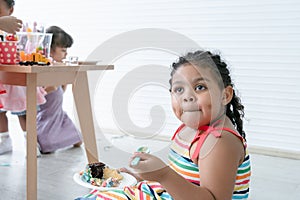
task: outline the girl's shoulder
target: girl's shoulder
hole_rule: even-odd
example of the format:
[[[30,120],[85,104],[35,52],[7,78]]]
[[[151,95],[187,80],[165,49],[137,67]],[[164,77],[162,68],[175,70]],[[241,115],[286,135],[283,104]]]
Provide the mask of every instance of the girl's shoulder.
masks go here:
[[[203,132],[198,135],[191,145],[190,149],[190,153],[192,160],[204,159],[205,157],[209,156],[211,152],[220,153],[226,154],[226,152],[232,156],[236,155],[242,159],[244,159],[243,158],[245,154],[245,149],[244,142],[243,138],[239,135],[237,131],[231,127],[215,127],[217,128],[213,128],[207,132]]]

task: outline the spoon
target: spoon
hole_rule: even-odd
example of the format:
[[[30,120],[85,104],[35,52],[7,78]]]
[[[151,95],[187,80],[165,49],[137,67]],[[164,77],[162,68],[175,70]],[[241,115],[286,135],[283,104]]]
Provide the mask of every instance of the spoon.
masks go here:
[[[138,148],[137,151],[138,152],[146,153],[150,153],[150,149],[149,148],[145,146],[142,146]],[[131,164],[132,166],[136,166],[139,162],[141,158],[140,157],[136,157],[132,160]]]

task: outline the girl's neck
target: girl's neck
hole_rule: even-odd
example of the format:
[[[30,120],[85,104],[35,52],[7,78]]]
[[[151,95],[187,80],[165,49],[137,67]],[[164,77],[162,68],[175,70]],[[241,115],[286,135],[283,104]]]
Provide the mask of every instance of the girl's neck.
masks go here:
[[[225,112],[222,112],[222,113],[217,116],[219,117],[217,117],[211,121],[209,125],[207,126],[210,126],[222,123],[224,124],[225,122],[226,116]]]

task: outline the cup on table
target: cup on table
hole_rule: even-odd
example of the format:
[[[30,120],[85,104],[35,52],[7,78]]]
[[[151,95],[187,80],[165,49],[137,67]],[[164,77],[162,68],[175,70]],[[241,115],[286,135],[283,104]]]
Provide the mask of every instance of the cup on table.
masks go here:
[[[69,56],[68,61],[68,65],[73,66],[78,65],[78,56]]]
[[[8,64],[12,65],[17,63],[17,43],[14,41],[6,41],[4,42],[0,42],[0,64]]]

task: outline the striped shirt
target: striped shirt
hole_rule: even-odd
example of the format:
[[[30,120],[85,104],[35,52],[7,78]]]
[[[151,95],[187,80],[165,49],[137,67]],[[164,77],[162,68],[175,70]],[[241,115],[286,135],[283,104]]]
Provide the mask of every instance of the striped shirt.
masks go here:
[[[251,171],[249,155],[247,149],[245,140],[237,133],[230,129],[224,128],[214,128],[210,126],[205,127],[203,132],[197,136],[196,140],[191,143],[185,141],[178,137],[178,133],[183,129],[184,125],[181,125],[175,133],[172,139],[173,143],[171,144],[171,148],[168,159],[170,163],[170,167],[189,181],[197,185],[200,185],[200,181],[199,170],[198,165],[193,162],[190,156],[190,148],[193,142],[197,142],[199,140],[200,145],[198,149],[200,150],[201,147],[206,138],[207,135],[213,132],[216,137],[221,137],[220,130],[225,130],[235,135],[240,138],[243,143],[246,150],[245,156],[243,162],[239,165],[236,178],[234,190],[232,197],[232,199],[247,199],[249,194],[249,186]],[[196,154],[197,155],[192,155],[193,158],[197,157],[199,154],[199,150]],[[201,142],[201,137],[204,138]]]
[[[127,186],[123,188],[118,189],[114,189],[107,191],[92,190],[89,194],[83,197],[78,198],[75,200],[174,200],[170,194],[166,191],[161,184],[157,182],[147,181],[142,181],[133,186]],[[174,135],[169,156],[170,166],[172,168],[179,174],[189,181],[197,185],[200,185],[199,169],[197,165],[193,163],[189,155],[189,151],[191,144],[184,141],[179,138],[177,134],[185,126],[181,126]],[[247,199],[249,191],[250,169],[250,162],[248,153],[246,149],[246,154],[243,162],[238,168],[235,186],[233,194],[232,199],[235,200]],[[216,137],[220,137],[216,131],[216,129],[209,129],[211,128],[206,126],[207,130],[203,132],[208,134],[213,133]],[[231,132],[237,136],[242,139],[243,138],[230,130],[229,132]],[[202,136],[206,134],[201,133],[201,137]],[[205,139],[199,140],[204,142]],[[246,143],[244,143],[245,147],[246,148]]]

